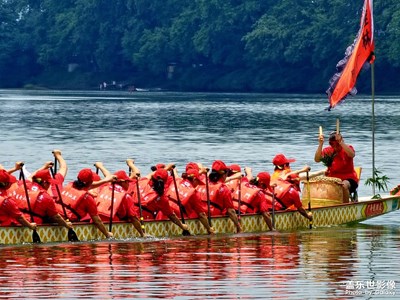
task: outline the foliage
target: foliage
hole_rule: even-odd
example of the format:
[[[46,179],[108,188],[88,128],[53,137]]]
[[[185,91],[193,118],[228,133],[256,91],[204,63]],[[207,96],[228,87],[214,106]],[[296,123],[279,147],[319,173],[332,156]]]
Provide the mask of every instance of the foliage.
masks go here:
[[[374,176],[369,178],[365,181],[365,185],[370,186],[376,187],[377,188],[379,192],[387,191],[388,189],[388,183],[390,178],[385,175],[382,174],[382,172],[375,168],[374,169]],[[378,194],[377,194],[372,198],[380,198],[382,197]]]
[[[339,60],[343,57],[346,47],[351,44],[358,30],[363,1],[321,0],[310,1],[236,0],[65,0],[0,0],[0,87],[19,87],[37,80],[39,73],[62,69],[66,70],[69,63],[79,63],[79,72],[97,79],[102,74],[127,76],[151,83],[161,83],[182,89],[262,91],[277,92],[320,92],[325,90]],[[397,76],[400,66],[399,58],[400,52],[400,2],[396,0],[374,0],[377,74],[385,74],[385,80],[379,87],[391,91],[398,91]],[[166,71],[169,64],[176,65],[173,80],[167,80]],[[370,79],[364,77],[360,84]]]
[[[337,153],[334,152],[330,153],[326,153],[322,156],[320,160],[321,160],[321,161],[326,167],[330,167],[331,166],[333,161],[336,154]]]

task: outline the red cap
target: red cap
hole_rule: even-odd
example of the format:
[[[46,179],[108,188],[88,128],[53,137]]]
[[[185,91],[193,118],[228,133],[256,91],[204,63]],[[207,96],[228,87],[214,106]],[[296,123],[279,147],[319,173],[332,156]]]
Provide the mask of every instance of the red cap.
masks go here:
[[[114,173],[114,174],[117,178],[118,181],[132,181],[132,179],[128,176],[124,170],[120,170]]]
[[[225,173],[228,169],[228,168],[224,162],[220,160],[217,160],[213,162],[212,166],[212,170],[214,170],[218,172],[219,173]]]
[[[186,171],[187,177],[189,177],[196,178],[200,183],[201,184],[205,184],[201,178],[199,171],[195,169],[192,168]]]
[[[259,183],[263,183],[267,185],[268,187],[270,184],[270,174],[267,172],[260,172],[259,174],[258,172],[257,179]]]
[[[155,179],[161,179],[166,183],[168,179],[168,172],[164,169],[159,169],[157,170],[156,170],[152,176]]]
[[[101,179],[101,178],[96,172],[92,171],[93,181],[100,181]]]
[[[164,169],[165,168],[165,164],[160,163],[156,165],[156,169]]]
[[[294,162],[295,162],[295,159],[289,159],[285,157],[286,156],[282,154],[278,154],[273,158],[272,162],[275,166],[279,166]]]
[[[90,185],[94,181],[93,174],[92,170],[88,168],[84,168],[86,169],[83,169],[79,172],[77,177],[79,181],[83,182],[86,185]]]
[[[58,183],[57,181],[53,179],[48,169],[44,169],[46,170],[41,170],[37,172],[36,173],[33,177],[34,180],[51,183],[51,184],[55,184]]]
[[[241,167],[237,164],[233,164],[229,166],[229,169],[234,173],[241,172]]]
[[[200,169],[197,163],[193,162],[189,162],[186,166],[186,172],[190,169],[200,170]]]
[[[0,182],[3,183],[15,183],[17,181],[15,177],[9,174],[6,170],[2,169],[1,171],[0,169]]]

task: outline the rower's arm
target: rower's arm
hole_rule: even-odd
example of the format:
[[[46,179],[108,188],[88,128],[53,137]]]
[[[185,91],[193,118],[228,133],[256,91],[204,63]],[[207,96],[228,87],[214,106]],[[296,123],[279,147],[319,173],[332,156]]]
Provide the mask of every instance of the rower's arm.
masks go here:
[[[130,177],[131,179],[135,179],[139,177],[140,177],[140,171],[134,163],[134,160],[132,159],[127,159],[126,162],[131,171],[130,173]]]
[[[114,235],[110,232],[108,232],[104,224],[98,215],[94,215],[96,216],[92,216],[92,218],[93,222],[98,229],[108,238],[112,237]]]

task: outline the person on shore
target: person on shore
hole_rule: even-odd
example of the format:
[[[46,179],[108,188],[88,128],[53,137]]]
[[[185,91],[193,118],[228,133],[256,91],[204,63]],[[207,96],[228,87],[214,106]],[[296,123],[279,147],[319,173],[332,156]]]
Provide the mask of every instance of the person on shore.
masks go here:
[[[227,214],[234,224],[236,228],[237,234],[243,231],[242,227],[239,221],[233,205],[231,190],[227,187],[225,183],[228,173],[229,169],[223,161],[219,160],[215,160],[212,165],[212,169],[209,175],[209,195],[208,194],[204,200],[204,195],[202,200],[207,202],[208,195],[210,200],[210,205],[211,215],[214,216],[224,215]]]
[[[358,184],[358,178],[354,168],[354,163],[355,151],[352,145],[346,144],[341,134],[334,131],[329,136],[329,146],[323,148],[324,140],[324,136],[319,134],[319,143],[314,158],[315,162],[323,162],[327,167],[326,176],[338,178],[342,180],[343,192],[343,203],[348,203],[350,200],[350,194],[356,191]]]
[[[0,226],[4,226],[15,225],[18,223],[32,230],[37,230],[37,224],[33,222],[32,223],[28,221],[18,207],[13,196],[8,193],[8,189],[12,186],[11,185],[17,181],[15,177],[11,175],[4,169],[0,169]]]
[[[97,205],[93,195],[89,193],[90,189],[95,188],[113,180],[113,176],[107,177],[102,180],[94,182],[94,177],[93,172],[90,168],[85,168],[80,170],[75,181],[68,184],[64,187],[62,192],[63,202],[67,210],[69,220],[76,221],[87,220],[86,216],[89,215],[95,226],[103,233],[106,238],[110,238],[114,235],[107,230],[98,213]]]
[[[127,221],[133,224],[133,225],[142,238],[145,236],[139,220],[139,212],[137,206],[134,205],[134,199],[129,192],[130,188],[130,184],[133,180],[127,175],[125,171],[120,170],[112,174],[106,169],[102,163],[97,162],[96,165],[106,177],[114,176],[115,180],[104,185],[99,193],[97,197],[98,211],[100,218],[104,221],[110,221],[112,195],[114,194],[113,214],[112,216],[113,220],[120,221]]]

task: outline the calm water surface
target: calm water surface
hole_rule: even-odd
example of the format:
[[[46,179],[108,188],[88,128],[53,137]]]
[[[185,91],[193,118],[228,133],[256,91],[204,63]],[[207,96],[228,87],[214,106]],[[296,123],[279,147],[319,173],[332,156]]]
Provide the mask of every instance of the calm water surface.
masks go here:
[[[0,90],[1,132],[0,163],[7,168],[22,159],[30,171],[53,159],[51,151],[56,148],[61,149],[69,167],[67,181],[72,181],[82,167],[92,167],[95,161],[101,161],[112,171],[126,169],[125,158],[132,157],[144,175],[150,170],[150,166],[160,162],[174,162],[181,171],[187,161],[200,161],[209,166],[215,158],[252,167],[254,173],[264,170],[272,171],[271,161],[274,155],[281,152],[298,160],[291,166],[295,169],[308,164],[316,171],[323,166],[313,163],[313,155],[318,142],[318,127],[322,125],[326,134],[335,128],[336,118],[341,119],[341,129],[346,141],[354,146],[357,152],[355,163],[363,167],[360,194],[371,194],[371,188],[364,185],[365,179],[371,176],[372,155],[371,128],[371,97],[357,96],[330,112],[323,110],[329,105],[323,95],[163,93],[81,92]],[[211,238],[201,237],[163,240],[140,240],[70,244],[5,246],[0,248],[0,298],[103,298],[250,299],[258,298],[307,299],[325,298],[340,299],[353,298],[348,283],[354,283],[363,298],[385,299],[396,298],[392,295],[367,295],[367,292],[395,292],[398,298],[400,294],[400,213],[395,212],[352,227],[340,227],[274,234],[220,236]],[[389,188],[400,183],[398,164],[400,152],[397,142],[400,131],[400,96],[377,96],[375,104],[376,125],[375,144],[375,166],[390,178]],[[382,283],[389,285],[393,289],[382,289]],[[373,282],[376,289],[368,288]]]

